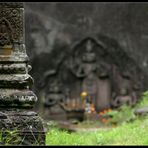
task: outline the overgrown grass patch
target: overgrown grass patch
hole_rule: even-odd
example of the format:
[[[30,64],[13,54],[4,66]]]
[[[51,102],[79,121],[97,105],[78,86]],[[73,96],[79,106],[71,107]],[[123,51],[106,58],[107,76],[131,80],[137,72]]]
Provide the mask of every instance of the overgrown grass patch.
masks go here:
[[[136,120],[132,123],[125,123],[117,127],[106,131],[102,129],[102,130],[95,132],[82,132],[70,133],[66,131],[63,131],[57,128],[50,129],[52,130],[48,132],[46,138],[46,145],[148,145],[148,132],[147,134],[148,128],[148,118],[144,118],[146,119],[138,119]]]

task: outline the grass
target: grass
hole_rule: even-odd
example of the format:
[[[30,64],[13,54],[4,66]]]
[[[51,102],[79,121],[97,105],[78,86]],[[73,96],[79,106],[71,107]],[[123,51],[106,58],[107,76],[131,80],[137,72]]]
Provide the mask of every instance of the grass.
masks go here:
[[[144,118],[146,119],[138,119],[136,120],[132,123],[126,123],[121,125],[117,127],[106,131],[102,129],[102,130],[95,132],[85,132],[69,133],[66,131],[62,131],[57,128],[56,128],[51,129],[51,131],[47,133],[46,140],[46,145],[148,145],[148,132],[147,134],[148,128],[148,118]]]
[[[99,141],[98,144],[107,145],[148,145],[148,132],[147,134],[148,128],[148,119],[139,119],[131,123],[126,123],[122,125],[115,128],[108,132],[104,132],[100,133],[102,137],[97,141]]]
[[[144,93],[143,98],[134,108],[132,108],[125,106],[120,110],[119,114],[117,113],[114,114],[116,120],[120,120],[123,118],[128,119],[121,123],[115,128],[104,130],[103,128],[98,131],[94,132],[77,132],[69,133],[68,131],[64,131],[59,129],[55,126],[49,130],[49,131],[46,136],[46,145],[148,145],[148,116],[142,117],[137,117],[132,121],[128,120],[130,119],[129,117],[133,118],[133,113],[134,109],[141,107],[148,106],[148,91]],[[124,118],[127,114],[128,118]]]

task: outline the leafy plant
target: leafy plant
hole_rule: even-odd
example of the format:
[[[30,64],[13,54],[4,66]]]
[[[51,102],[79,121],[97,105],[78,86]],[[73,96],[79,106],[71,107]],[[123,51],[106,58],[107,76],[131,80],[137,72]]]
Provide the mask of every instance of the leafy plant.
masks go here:
[[[40,140],[42,140],[42,138],[40,134],[37,138],[34,134],[33,131],[30,131],[30,133],[33,139],[33,143],[29,143],[31,142],[27,139],[26,141],[25,137],[26,138],[26,135],[24,135],[24,137],[20,136],[21,131],[19,131],[16,129],[12,130],[4,130],[0,132],[0,145],[8,146],[21,145],[30,145],[30,146],[34,145],[39,146],[40,144]]]
[[[134,113],[134,109],[132,107],[125,105],[122,106],[118,109],[120,110],[112,110],[112,111],[107,113],[108,115],[112,117],[111,123],[116,124],[120,124],[126,122],[128,122],[136,118],[135,114]]]
[[[21,141],[22,139],[19,135],[18,131],[16,130],[10,131],[12,130],[4,130],[6,131],[1,131],[0,134],[0,141],[1,145],[18,145]]]
[[[132,107],[128,105],[124,105],[119,108],[120,109],[112,110],[112,111],[107,113],[108,115],[112,117],[112,119],[111,123],[121,124],[122,123],[132,121],[136,119],[136,114],[135,116],[134,111],[138,108],[146,106],[148,106],[148,91],[144,92],[143,95],[142,99],[140,99],[134,107]]]

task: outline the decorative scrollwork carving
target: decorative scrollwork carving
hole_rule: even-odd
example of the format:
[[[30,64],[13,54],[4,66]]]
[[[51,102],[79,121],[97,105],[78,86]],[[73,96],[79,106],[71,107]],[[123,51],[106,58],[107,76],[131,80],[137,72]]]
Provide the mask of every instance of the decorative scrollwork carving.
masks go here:
[[[14,42],[20,42],[20,39],[23,35],[23,22],[21,14],[21,9],[17,8],[14,8],[2,7],[1,8],[2,4],[0,4],[1,9],[0,10],[0,16],[1,20],[0,21],[0,44],[1,46],[8,45],[13,45]]]
[[[13,7],[18,8],[23,8],[23,3],[17,2],[2,2],[1,4],[0,2],[0,7],[4,7],[2,8],[6,7],[13,8]]]
[[[11,35],[12,30],[11,26],[9,22],[6,18],[3,17],[0,21],[0,27],[1,25],[0,30],[0,45],[4,46],[5,45],[9,45],[13,42],[12,37],[12,33]]]

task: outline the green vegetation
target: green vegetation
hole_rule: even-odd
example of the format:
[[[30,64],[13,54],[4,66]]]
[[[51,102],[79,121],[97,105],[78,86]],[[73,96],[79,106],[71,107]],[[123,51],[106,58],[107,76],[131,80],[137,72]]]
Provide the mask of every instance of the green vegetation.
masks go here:
[[[11,130],[4,130],[6,131],[1,131],[0,134],[0,145],[10,146],[11,145],[18,145],[18,143],[20,143],[22,139],[21,138],[19,135],[17,130],[9,131]]]
[[[96,132],[85,132],[69,133],[66,131],[62,131],[57,128],[53,128],[50,132],[47,133],[46,141],[46,145],[148,145],[148,132],[147,134],[148,128],[148,119],[138,119],[132,123],[129,123],[123,124],[117,127],[106,131],[102,129],[102,132],[101,130]]]
[[[134,110],[141,107],[148,106],[148,91],[144,93],[143,98],[142,100],[137,103],[134,107],[126,106],[126,105],[120,108],[119,111],[113,110],[114,111],[107,113],[109,114],[113,117],[111,122],[119,124],[117,125],[119,126],[110,129],[104,130],[104,128],[100,128],[100,130],[95,132],[77,132],[69,133],[68,131],[60,130],[56,125],[52,126],[47,134],[46,139],[46,145],[148,145],[148,132],[147,134],[148,128],[148,116],[142,117],[138,117],[134,115]]]

